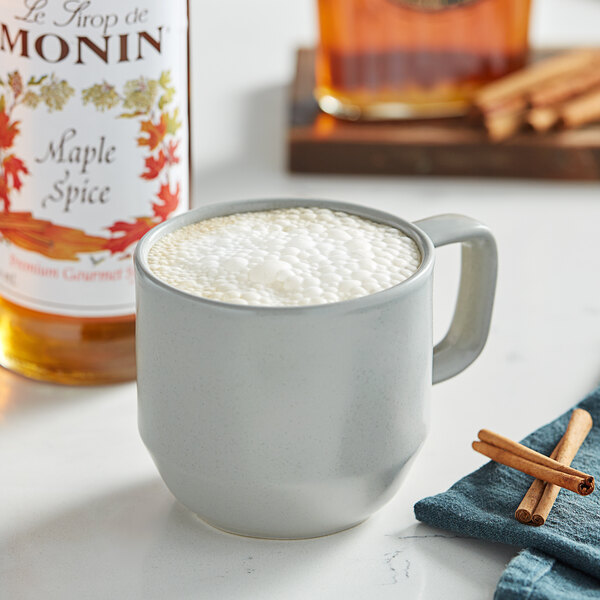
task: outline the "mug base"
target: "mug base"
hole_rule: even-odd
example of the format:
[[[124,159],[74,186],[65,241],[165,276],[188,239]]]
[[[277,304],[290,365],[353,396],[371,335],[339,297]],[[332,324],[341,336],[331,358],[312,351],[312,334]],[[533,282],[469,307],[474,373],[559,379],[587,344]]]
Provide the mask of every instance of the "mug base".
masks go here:
[[[317,531],[313,532],[302,532],[286,534],[282,535],[263,531],[246,530],[233,528],[213,522],[198,514],[190,510],[193,516],[204,524],[223,533],[249,538],[269,540],[287,541],[313,539],[325,537],[346,531],[358,526],[368,520],[368,517],[354,523],[328,531],[322,532]]]

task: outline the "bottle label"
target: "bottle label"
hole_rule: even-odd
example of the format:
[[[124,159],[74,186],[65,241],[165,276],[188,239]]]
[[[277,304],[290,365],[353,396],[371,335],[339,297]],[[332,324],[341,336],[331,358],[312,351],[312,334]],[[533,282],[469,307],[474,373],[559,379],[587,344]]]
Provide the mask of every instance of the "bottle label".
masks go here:
[[[0,295],[16,304],[46,313],[84,317],[106,317],[134,313],[134,283],[132,254],[136,241],[151,228],[187,207],[189,194],[187,12],[186,0],[0,0]]]

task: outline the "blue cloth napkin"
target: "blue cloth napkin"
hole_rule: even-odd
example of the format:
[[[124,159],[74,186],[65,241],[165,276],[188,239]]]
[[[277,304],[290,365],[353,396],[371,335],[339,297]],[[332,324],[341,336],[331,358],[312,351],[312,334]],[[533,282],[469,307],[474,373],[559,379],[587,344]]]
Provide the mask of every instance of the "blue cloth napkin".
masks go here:
[[[577,600],[581,598],[592,600],[600,600],[600,584],[598,580],[570,567],[547,555],[536,550],[526,549],[510,562],[499,581],[493,600]]]
[[[600,488],[586,498],[562,489],[545,524],[541,528],[519,523],[514,517],[514,512],[532,481],[531,477],[505,466],[491,462],[460,480],[445,492],[419,501],[414,508],[417,519],[430,525],[478,538],[499,541],[526,549],[510,562],[501,578],[496,591],[495,600],[571,600],[581,597],[600,598]],[[573,462],[573,466],[596,477],[600,474],[600,387],[576,406],[590,412],[594,425]],[[523,440],[524,444],[546,455],[550,454],[564,432],[572,411],[568,411],[557,419],[535,431]]]

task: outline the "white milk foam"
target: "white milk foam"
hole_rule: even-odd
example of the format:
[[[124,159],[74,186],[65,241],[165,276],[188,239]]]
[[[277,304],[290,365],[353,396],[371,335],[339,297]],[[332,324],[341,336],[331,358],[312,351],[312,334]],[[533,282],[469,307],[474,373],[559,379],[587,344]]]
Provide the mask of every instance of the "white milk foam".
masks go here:
[[[395,228],[342,212],[319,208],[288,208],[282,209],[241,213],[209,219],[181,228],[163,237],[150,249],[148,261],[154,275],[171,286],[202,297],[234,304],[274,306],[316,305],[352,299],[381,291],[402,282],[416,272],[421,262],[420,252],[414,241]]]

